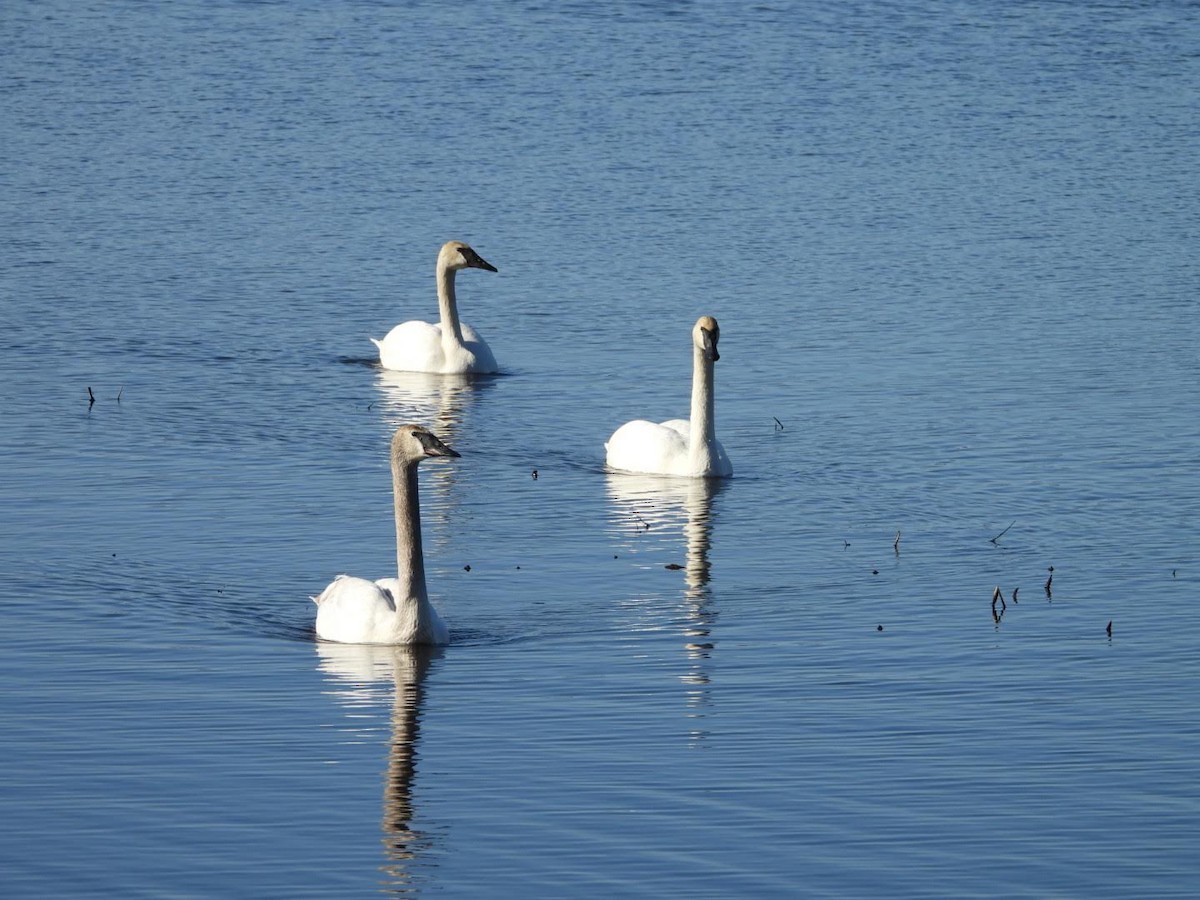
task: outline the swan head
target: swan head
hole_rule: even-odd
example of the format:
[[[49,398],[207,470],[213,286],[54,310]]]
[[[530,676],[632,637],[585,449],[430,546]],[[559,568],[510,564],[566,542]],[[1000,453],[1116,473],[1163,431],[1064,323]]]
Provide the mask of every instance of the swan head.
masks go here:
[[[693,330],[693,339],[695,346],[703,352],[706,360],[713,362],[720,360],[718,351],[719,331],[719,326],[715,318],[705,315],[698,319]]]
[[[439,252],[438,263],[438,268],[454,271],[467,268],[477,268],[497,273],[498,269],[486,261],[466,243],[457,240],[445,243]]]
[[[394,434],[391,443],[391,452],[394,460],[403,464],[415,464],[428,457],[460,457],[460,454],[449,447],[424,426],[413,424],[400,426]]]

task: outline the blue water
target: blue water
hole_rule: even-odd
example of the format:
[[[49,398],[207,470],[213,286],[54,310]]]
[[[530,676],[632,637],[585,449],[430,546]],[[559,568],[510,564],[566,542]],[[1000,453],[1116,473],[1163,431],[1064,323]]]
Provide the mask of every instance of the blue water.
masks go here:
[[[1200,10],[1186,3],[516,3],[10,2],[0,5],[0,622],[0,891],[6,896],[350,897],[389,892],[450,896],[1185,897],[1200,885],[1200,672],[1196,665],[1200,526],[1199,183]],[[331,647],[312,640],[313,595],[339,572],[382,578],[395,565],[386,448],[391,429],[424,421],[464,455],[421,467],[427,577],[454,639],[442,652]],[[690,324],[703,312],[721,321],[716,426],[737,473],[727,485],[690,484],[606,474],[602,442],[624,420],[687,415]],[[487,337],[506,374],[473,382],[396,375],[377,369],[369,340],[403,319],[436,317],[433,259],[449,238],[465,239],[500,270],[459,276],[461,313]]]

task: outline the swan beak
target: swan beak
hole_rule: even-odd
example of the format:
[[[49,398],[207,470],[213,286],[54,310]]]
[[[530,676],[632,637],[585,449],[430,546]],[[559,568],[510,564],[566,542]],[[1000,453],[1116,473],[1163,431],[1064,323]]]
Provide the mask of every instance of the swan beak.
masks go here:
[[[426,432],[420,432],[416,434],[423,447],[426,457],[445,457],[460,458],[461,454],[452,449],[433,434]]]
[[[715,362],[720,360],[720,356],[717,349],[717,337],[713,332],[707,329],[701,328],[703,339],[705,356],[711,361]]]
[[[487,271],[498,272],[498,269],[484,259],[471,248],[463,248],[462,253],[468,267],[480,268]]]

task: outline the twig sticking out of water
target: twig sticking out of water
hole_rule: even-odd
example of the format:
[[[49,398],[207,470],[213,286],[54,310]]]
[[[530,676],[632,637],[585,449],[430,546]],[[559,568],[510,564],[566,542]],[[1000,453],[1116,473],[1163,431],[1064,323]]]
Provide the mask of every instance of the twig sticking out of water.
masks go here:
[[[1006,605],[1003,593],[1000,587],[996,585],[992,597],[992,613],[995,621],[999,622],[1000,618],[1006,610]],[[998,613],[996,606],[998,600],[1001,606]]]
[[[1012,594],[1014,604],[1018,604],[1018,597],[1019,587],[1014,587]]]
[[[637,512],[632,513],[639,523],[635,526],[635,530],[644,528],[644,530],[649,531],[651,527],[650,523],[646,522]]]
[[[90,386],[88,386],[87,389],[89,397],[89,408],[95,403],[96,399],[94,394]]]
[[[1014,519],[1013,522],[998,534],[990,539],[990,542],[997,543],[999,539],[1011,529],[1015,523]]]
[[[1107,625],[1106,630],[1107,635],[1111,640],[1112,634],[1112,621],[1110,620]]]
[[[898,529],[893,544],[894,552],[897,557],[900,552],[899,547],[901,537],[901,533]]]
[[[123,385],[119,390],[117,395],[115,399],[117,403],[120,403],[123,392]]]
[[[1052,595],[1052,585],[1054,568],[1052,565],[1048,567],[1049,575],[1044,587],[1046,595],[1049,599]]]
[[[775,430],[780,431],[784,430],[784,427],[781,421],[777,418],[773,416],[773,418],[776,427]]]

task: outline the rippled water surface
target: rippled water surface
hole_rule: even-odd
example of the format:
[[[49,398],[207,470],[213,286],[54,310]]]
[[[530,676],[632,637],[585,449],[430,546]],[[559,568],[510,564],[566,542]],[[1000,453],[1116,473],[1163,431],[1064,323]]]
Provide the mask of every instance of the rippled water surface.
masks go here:
[[[1200,13],[1185,3],[320,3],[9,2],[0,7],[0,623],[6,638],[0,661],[0,888],[5,896],[359,897],[385,891],[454,896],[1191,896],[1200,880],[1200,675],[1196,663],[1200,456],[1198,324]],[[399,422],[430,425],[463,456],[421,466],[427,577],[454,640],[439,652],[317,644],[310,599],[339,571],[382,578],[395,565],[386,444]],[[613,475],[603,468],[603,441],[624,420],[687,415],[690,325],[703,313],[721,321],[716,426],[737,473],[721,485]],[[402,319],[435,317],[433,258],[446,239],[465,239],[500,270],[459,276],[460,309],[490,341],[505,374],[475,381],[380,372],[369,340]]]

